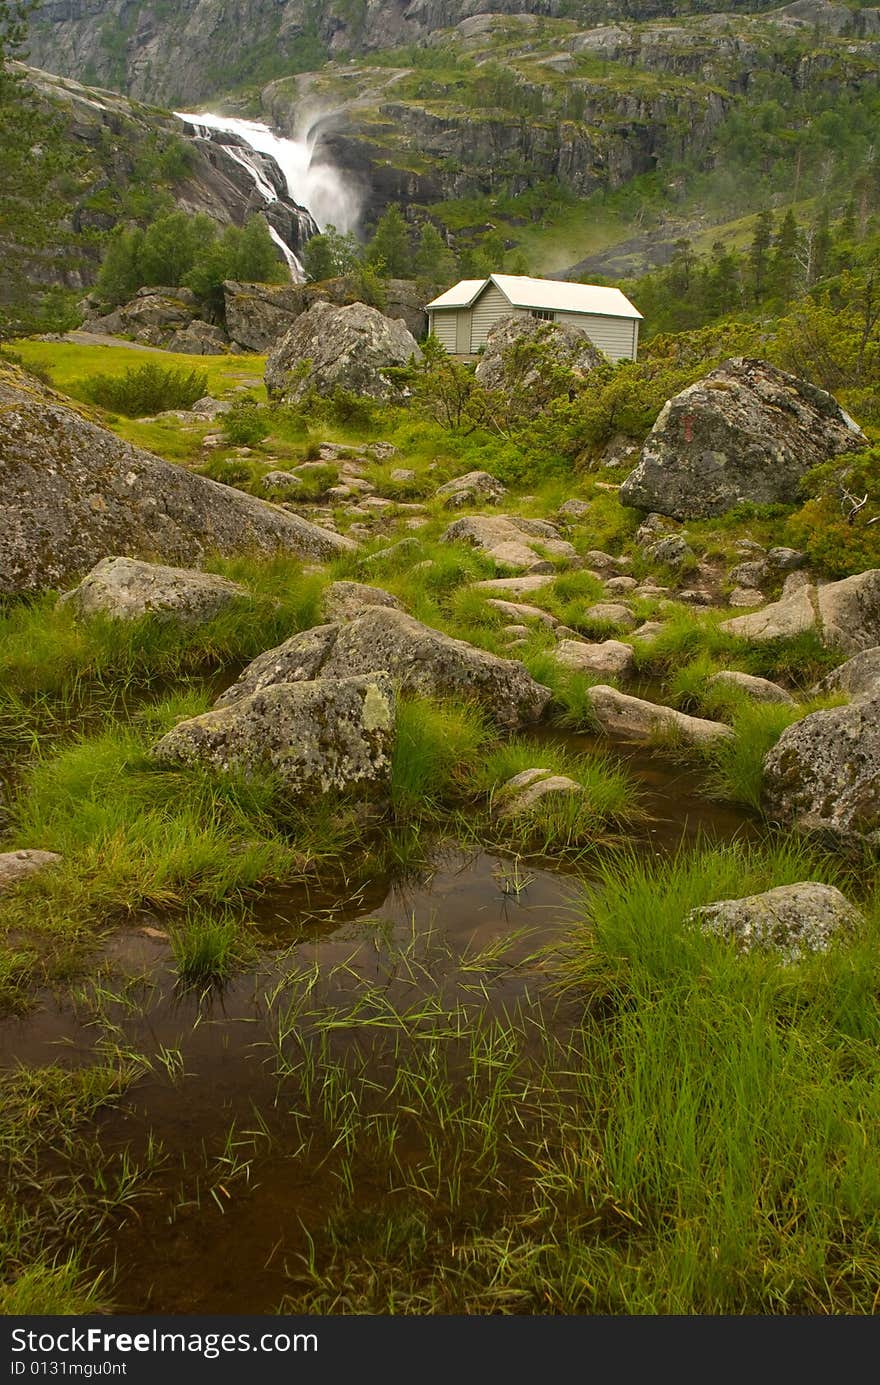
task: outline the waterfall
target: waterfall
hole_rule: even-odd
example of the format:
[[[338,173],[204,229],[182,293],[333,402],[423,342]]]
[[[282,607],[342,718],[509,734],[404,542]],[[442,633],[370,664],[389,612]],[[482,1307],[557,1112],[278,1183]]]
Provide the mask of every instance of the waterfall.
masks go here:
[[[225,152],[248,172],[256,189],[267,204],[279,201],[279,189],[272,185],[266,165],[272,161],[281,173],[289,199],[307,209],[318,229],[323,230],[332,225],[342,233],[352,231],[359,221],[360,197],[357,191],[347,184],[340,170],[315,158],[320,118],[315,116],[306,121],[302,133],[293,138],[282,137],[262,123],[212,114],[175,112],[178,118],[193,128],[198,136],[216,140],[217,135],[230,134],[237,142],[222,145]],[[273,237],[282,248],[294,278],[301,280],[303,276],[299,261],[278,231],[269,224]]]

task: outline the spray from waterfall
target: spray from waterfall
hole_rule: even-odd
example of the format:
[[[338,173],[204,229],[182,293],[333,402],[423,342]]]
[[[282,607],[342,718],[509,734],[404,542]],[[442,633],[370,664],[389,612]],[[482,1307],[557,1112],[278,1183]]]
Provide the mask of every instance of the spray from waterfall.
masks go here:
[[[268,155],[275,161],[284,178],[288,197],[309,211],[320,231],[331,225],[343,233],[353,230],[358,223],[361,206],[358,191],[347,184],[340,170],[315,158],[320,117],[314,115],[302,122],[301,132],[290,138],[279,135],[263,123],[205,113],[176,113],[178,118],[199,131],[225,133],[238,137],[247,147],[236,144],[224,145],[226,152],[248,172],[261,196],[268,203],[278,200],[278,190],[269,182],[258,155]],[[269,225],[274,238],[282,249],[295,279],[303,279],[302,266],[277,231]],[[254,151],[255,157],[249,157],[249,151]]]

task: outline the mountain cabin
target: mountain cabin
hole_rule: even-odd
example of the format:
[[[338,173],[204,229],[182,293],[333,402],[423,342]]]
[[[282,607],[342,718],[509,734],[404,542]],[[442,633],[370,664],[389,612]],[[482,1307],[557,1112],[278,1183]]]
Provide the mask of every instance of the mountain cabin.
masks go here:
[[[530,315],[539,319],[564,323],[581,329],[612,361],[636,359],[641,315],[621,291],[615,288],[512,275],[494,274],[484,279],[463,280],[426,305],[430,329],[449,353],[456,356],[472,356],[484,346],[490,329],[502,317],[512,314]]]

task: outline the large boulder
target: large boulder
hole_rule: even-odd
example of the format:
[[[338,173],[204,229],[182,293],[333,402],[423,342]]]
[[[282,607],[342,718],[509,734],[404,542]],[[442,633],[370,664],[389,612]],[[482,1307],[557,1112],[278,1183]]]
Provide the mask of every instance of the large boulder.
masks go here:
[[[683,519],[717,516],[744,502],[763,504],[796,502],[801,479],[810,468],[838,455],[866,447],[867,439],[829,393],[759,360],[736,358],[728,361],[666,403],[643,447],[639,463],[620,489],[621,503]]]
[[[388,373],[389,368],[401,367],[422,356],[415,339],[401,320],[391,320],[376,309],[361,303],[340,307],[318,301],[297,320],[268,358],[265,377],[267,389],[271,396],[293,401],[301,400],[310,392],[328,393],[338,386],[359,395],[380,399],[397,398],[400,389]]]
[[[390,678],[380,671],[359,676],[272,686],[200,716],[181,722],[161,739],[152,752],[156,763],[167,766],[202,766],[247,776],[262,772],[275,775],[287,793],[299,797],[318,797],[330,791],[359,790],[384,791],[389,783],[395,732],[395,694]]]
[[[268,353],[290,329],[306,307],[304,286],[289,284],[273,284],[253,283],[229,280],[223,286],[226,327],[232,341],[247,350],[262,353]]]
[[[852,698],[859,698],[869,695],[880,694],[880,645],[866,650],[854,656],[835,669],[822,680],[814,691],[819,694],[840,692],[847,694]]]
[[[587,695],[591,703],[593,715],[600,729],[609,735],[633,742],[652,742],[668,740],[685,744],[706,745],[733,738],[734,733],[730,727],[722,723],[690,716],[667,706],[624,694],[607,685],[597,685],[588,689]]]
[[[790,637],[814,629],[825,643],[852,654],[880,645],[880,569],[870,569],[839,581],[813,586],[801,573],[791,575],[787,582],[798,583],[783,591],[781,599],[752,613],[725,621],[720,628],[730,634],[761,643],[784,637]]]
[[[121,554],[185,565],[197,563],[209,553],[285,552],[322,561],[355,550],[354,543],[240,491],[203,478],[130,445],[76,411],[68,401],[11,366],[0,364],[0,474],[4,480],[0,493],[0,593],[13,594],[62,586],[89,571],[102,558]]]
[[[606,359],[583,330],[566,324],[543,321],[528,314],[509,314],[499,319],[489,332],[484,353],[476,367],[476,379],[487,389],[500,391],[510,398],[512,407],[526,416],[535,416],[543,410],[551,399],[569,392],[568,370],[583,378]]]
[[[141,289],[131,301],[100,317],[88,319],[82,324],[84,330],[100,335],[130,337],[142,343],[190,354],[219,354],[227,349],[228,344],[225,332],[200,319],[201,310],[194,294],[186,288],[155,287]]]
[[[154,564],[122,557],[102,559],[76,588],[62,596],[59,603],[67,606],[81,617],[103,615],[122,620],[135,620],[149,615],[167,622],[193,627],[211,620],[225,608],[249,595],[245,588],[218,575]]]
[[[780,952],[786,960],[795,961],[807,953],[826,952],[837,939],[852,933],[864,919],[837,888],[817,882],[808,881],[774,888],[757,895],[715,902],[692,911],[688,921],[698,924],[702,931],[734,942],[740,951],[771,950]]]
[[[536,682],[521,663],[499,657],[429,628],[401,610],[372,605],[348,622],[327,624],[304,632],[253,660],[236,683],[219,698],[217,706],[228,706],[271,685],[317,679],[339,679],[377,669],[385,670],[404,691],[424,695],[460,695],[479,701],[497,724],[517,729],[539,721],[551,697],[550,690]]]
[[[811,714],[787,728],[764,760],[764,808],[770,817],[786,826],[820,833],[845,846],[867,843],[880,846],[880,690],[845,706]]]

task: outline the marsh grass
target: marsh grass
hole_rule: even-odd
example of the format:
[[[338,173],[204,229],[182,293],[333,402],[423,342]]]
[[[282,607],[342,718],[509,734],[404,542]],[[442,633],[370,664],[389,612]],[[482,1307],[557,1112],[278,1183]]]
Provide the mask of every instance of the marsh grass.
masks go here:
[[[190,911],[170,929],[171,946],[180,985],[185,988],[208,987],[221,984],[228,979],[236,969],[254,953],[253,945],[247,938],[244,921],[235,914],[226,910],[204,910]]]
[[[421,815],[430,815],[467,793],[476,763],[481,761],[493,736],[484,713],[474,704],[463,701],[416,698],[401,701],[398,712],[397,736],[392,769],[392,798],[396,816],[401,820]]]

